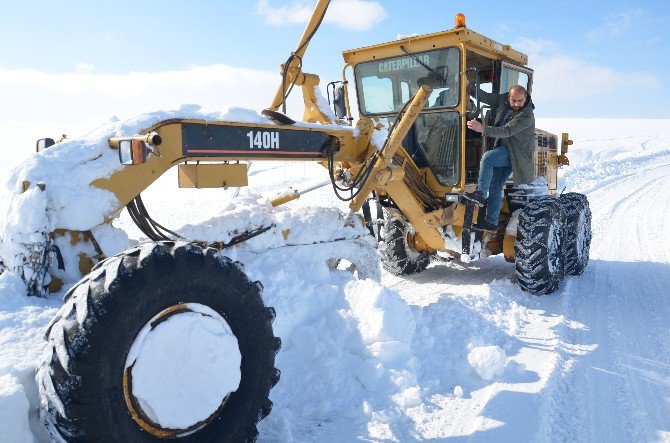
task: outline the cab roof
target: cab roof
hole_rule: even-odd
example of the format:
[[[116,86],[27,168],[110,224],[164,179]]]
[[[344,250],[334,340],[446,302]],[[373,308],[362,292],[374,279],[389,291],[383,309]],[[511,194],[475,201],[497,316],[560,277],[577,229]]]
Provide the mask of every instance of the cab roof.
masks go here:
[[[460,44],[464,44],[467,48],[477,51],[491,58],[503,60],[519,65],[527,65],[528,61],[527,55],[513,49],[508,45],[504,45],[486,37],[467,28],[463,27],[419,36],[413,36],[385,43],[344,51],[343,55],[345,62],[353,66],[362,62],[404,55],[399,46],[404,46],[408,52],[422,52]]]

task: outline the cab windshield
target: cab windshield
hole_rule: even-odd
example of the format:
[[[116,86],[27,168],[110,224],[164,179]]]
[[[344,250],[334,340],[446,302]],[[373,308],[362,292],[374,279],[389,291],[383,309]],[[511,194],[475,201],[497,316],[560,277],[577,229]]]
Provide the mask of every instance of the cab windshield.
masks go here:
[[[424,84],[428,84],[434,90],[430,97],[426,107],[433,108],[457,107],[459,99],[459,50],[453,47],[431,51],[411,54],[403,56],[362,63],[356,66],[355,71],[360,111],[365,115],[379,115],[396,113],[416,92]]]

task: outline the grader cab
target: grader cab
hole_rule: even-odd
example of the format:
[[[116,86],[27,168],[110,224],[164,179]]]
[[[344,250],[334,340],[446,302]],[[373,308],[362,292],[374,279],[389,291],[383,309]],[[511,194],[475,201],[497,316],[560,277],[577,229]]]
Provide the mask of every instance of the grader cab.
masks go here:
[[[276,225],[260,226],[218,242],[181,238],[149,217],[140,194],[166,171],[177,165],[180,187],[219,188],[247,186],[248,161],[281,160],[320,163],[334,192],[349,205],[350,214],[342,219],[343,228],[360,222],[356,213],[363,208],[370,229],[381,224],[379,250],[384,268],[399,275],[423,271],[438,251],[468,262],[498,252],[514,263],[520,288],[537,295],[556,291],[565,274],[581,274],[588,261],[590,238],[590,213],[585,196],[578,194],[557,195],[557,167],[567,163],[568,138],[536,130],[535,167],[538,180],[524,187],[507,186],[499,227],[493,232],[478,232],[471,228],[479,210],[461,196],[476,187],[480,159],[492,142],[467,128],[466,121],[476,118],[489,125],[494,116],[477,92],[502,93],[517,84],[532,92],[533,76],[525,55],[468,29],[460,14],[453,29],[345,51],[342,82],[334,84],[335,113],[323,104],[318,76],[301,72],[302,59],[330,3],[320,0],[298,46],[281,68],[281,82],[262,122],[237,122],[176,118],[160,121],[136,133],[111,137],[107,149],[117,153],[120,165],[90,181],[93,188],[113,194],[115,204],[99,217],[104,225],[125,208],[150,242],[106,259],[95,237],[96,227],[57,226],[30,249],[32,258],[23,261],[24,277],[34,294],[61,288],[52,246],[65,240],[81,244],[75,257],[56,260],[69,266],[76,262],[83,278],[68,291],[65,305],[47,328],[48,343],[37,372],[42,418],[54,440],[84,441],[107,438],[116,441],[151,441],[182,438],[191,441],[245,441],[257,437],[256,422],[270,413],[269,391],[280,378],[273,359],[281,344],[272,331],[273,310],[263,304],[261,284],[250,282],[240,265],[225,257],[226,248],[278,228],[286,245],[291,245],[294,232]],[[167,425],[157,413],[157,406],[138,393],[138,386],[153,377],[137,377],[139,367],[147,362],[141,351],[144,341],[161,334],[158,324],[172,325],[178,322],[208,322],[207,330],[217,330],[216,337],[232,335],[238,345],[215,342],[220,347],[192,350],[234,360],[239,370],[235,381],[211,394],[221,401],[189,422]],[[361,237],[338,237],[338,257],[324,253],[324,260],[349,259],[362,276],[379,276],[376,253],[361,256]],[[305,104],[303,122],[296,122],[281,111],[293,86],[301,86]],[[23,182],[23,192],[48,192],[50,183]],[[285,204],[301,195],[297,192],[276,197],[272,205]],[[90,171],[107,159],[104,153],[88,160]],[[59,144],[43,143],[37,149],[59,149]],[[354,127],[352,115],[357,107],[360,117]]]

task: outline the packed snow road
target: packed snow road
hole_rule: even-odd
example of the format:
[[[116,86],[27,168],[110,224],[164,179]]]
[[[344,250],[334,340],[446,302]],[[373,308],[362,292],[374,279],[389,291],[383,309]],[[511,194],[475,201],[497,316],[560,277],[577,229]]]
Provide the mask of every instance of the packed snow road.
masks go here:
[[[580,278],[569,279],[562,292],[566,316],[572,326],[563,329],[560,374],[560,380],[553,388],[546,419],[550,431],[548,435],[585,441],[649,441],[670,439],[670,256],[670,241],[667,233],[670,227],[670,155],[666,150],[634,161],[611,162],[609,166],[621,172],[603,184],[596,184],[587,192],[593,213],[594,236],[589,267]]]

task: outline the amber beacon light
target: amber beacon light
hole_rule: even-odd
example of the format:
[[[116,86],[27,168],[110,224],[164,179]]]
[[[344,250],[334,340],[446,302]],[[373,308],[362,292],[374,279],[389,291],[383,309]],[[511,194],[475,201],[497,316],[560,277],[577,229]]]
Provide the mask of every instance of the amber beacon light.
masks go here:
[[[466,19],[464,14],[460,13],[457,13],[455,17],[455,21],[454,28],[465,28],[466,26]]]

